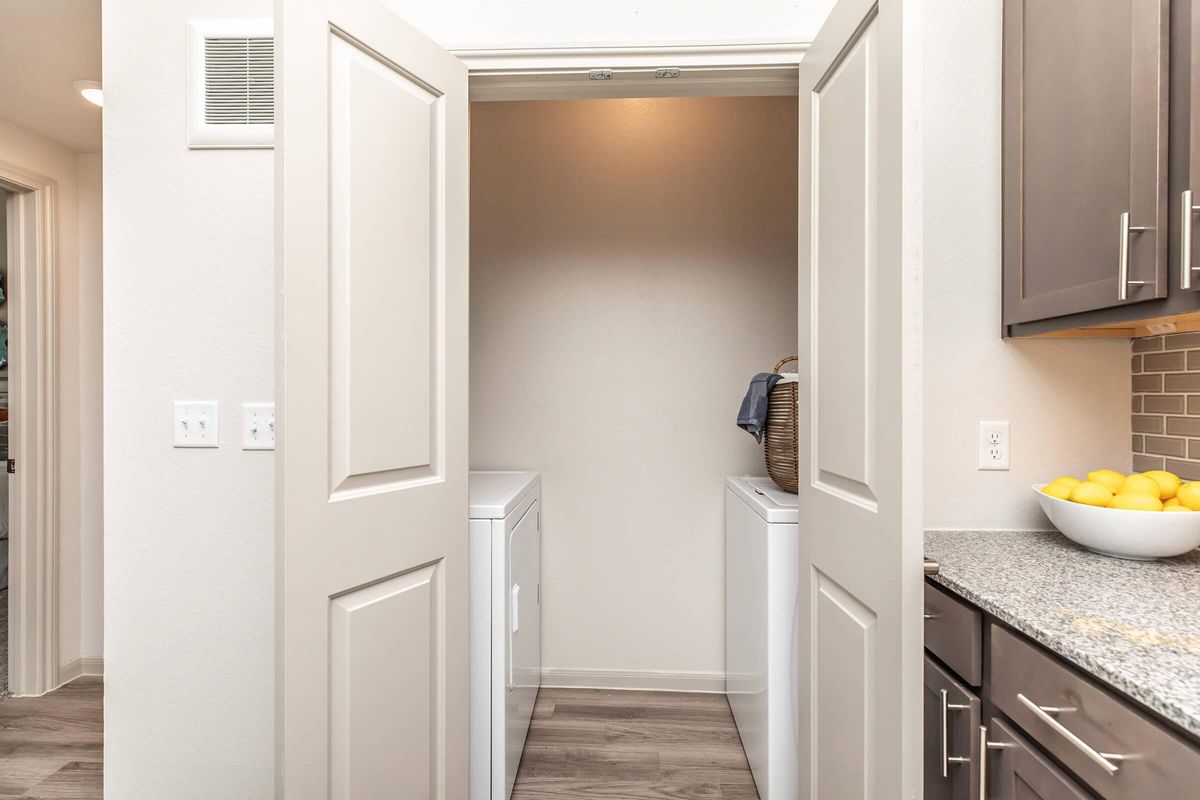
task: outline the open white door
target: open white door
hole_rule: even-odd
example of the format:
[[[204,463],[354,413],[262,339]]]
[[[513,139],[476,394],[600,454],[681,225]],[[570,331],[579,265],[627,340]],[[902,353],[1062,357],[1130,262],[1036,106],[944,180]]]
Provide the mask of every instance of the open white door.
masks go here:
[[[277,377],[277,745],[279,798],[397,798],[455,800],[467,797],[468,698],[467,341],[468,311],[468,73],[461,63],[395,16],[381,0],[277,0],[275,8],[276,59]]]
[[[799,224],[800,428],[801,590],[799,604],[799,734],[803,799],[819,800],[908,798],[920,796],[921,756],[922,541],[921,518],[921,334],[919,134],[919,21],[905,18],[921,5],[897,0],[838,0],[800,66],[800,220]]]

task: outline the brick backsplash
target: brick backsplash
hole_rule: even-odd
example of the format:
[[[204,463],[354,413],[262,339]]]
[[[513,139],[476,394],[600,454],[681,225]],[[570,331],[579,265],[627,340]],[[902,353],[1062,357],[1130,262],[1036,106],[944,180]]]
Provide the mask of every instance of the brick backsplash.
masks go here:
[[[1134,339],[1132,343],[1131,378],[1132,450],[1133,470],[1167,469],[1189,480],[1200,480],[1200,331]]]

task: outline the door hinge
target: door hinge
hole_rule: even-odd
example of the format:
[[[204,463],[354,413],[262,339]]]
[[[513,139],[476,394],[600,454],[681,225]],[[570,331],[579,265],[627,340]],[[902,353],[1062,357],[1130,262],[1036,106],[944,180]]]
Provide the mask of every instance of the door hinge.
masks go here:
[[[7,459],[7,474],[16,474],[16,459]]]

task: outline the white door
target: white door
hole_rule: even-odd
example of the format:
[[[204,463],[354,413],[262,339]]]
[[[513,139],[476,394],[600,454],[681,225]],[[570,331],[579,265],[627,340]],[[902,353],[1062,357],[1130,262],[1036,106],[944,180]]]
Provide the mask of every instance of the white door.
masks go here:
[[[458,800],[467,796],[468,749],[467,288],[468,133],[467,72],[462,64],[399,19],[379,0],[278,0],[275,9],[277,88],[276,140],[278,437],[277,442],[277,752],[281,798],[396,798]]]
[[[803,799],[914,798],[920,794],[922,665],[921,470],[920,207],[917,115],[919,111],[919,43],[905,45],[919,23],[919,4],[897,0],[838,0],[800,68],[800,392],[800,619],[805,621],[799,645],[799,734]]]

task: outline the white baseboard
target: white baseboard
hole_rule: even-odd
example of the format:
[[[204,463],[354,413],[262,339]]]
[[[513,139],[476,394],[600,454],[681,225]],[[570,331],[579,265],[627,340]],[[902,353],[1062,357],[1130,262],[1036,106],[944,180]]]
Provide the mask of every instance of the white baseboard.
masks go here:
[[[725,693],[725,674],[721,672],[684,672],[557,668],[549,667],[542,670],[542,686],[554,688],[582,688],[712,693]]]
[[[84,657],[74,659],[60,666],[58,672],[58,685],[60,686],[82,676],[103,676],[103,657]]]

